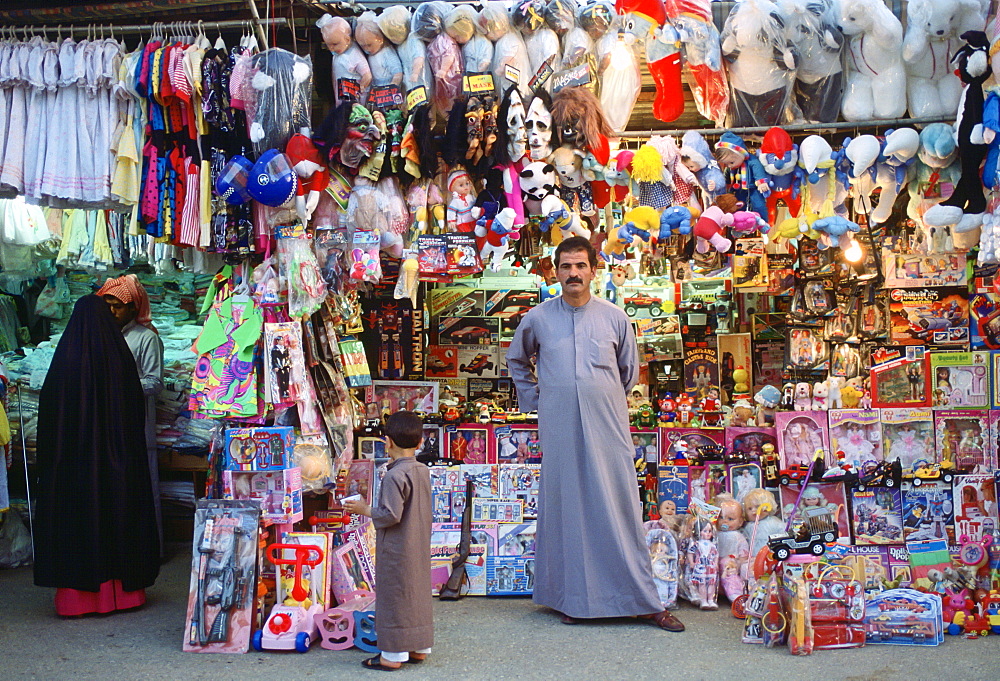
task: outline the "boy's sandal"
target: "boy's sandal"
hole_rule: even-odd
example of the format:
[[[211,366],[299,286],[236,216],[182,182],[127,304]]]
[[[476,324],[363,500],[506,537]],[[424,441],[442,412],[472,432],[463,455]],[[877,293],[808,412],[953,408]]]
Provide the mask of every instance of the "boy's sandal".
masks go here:
[[[403,662],[406,664],[419,664],[423,662],[426,658],[422,658],[418,659],[411,656],[406,660]]]
[[[363,660],[362,664],[365,668],[384,671],[396,671],[400,668],[387,666],[381,663],[381,655],[379,654]]]

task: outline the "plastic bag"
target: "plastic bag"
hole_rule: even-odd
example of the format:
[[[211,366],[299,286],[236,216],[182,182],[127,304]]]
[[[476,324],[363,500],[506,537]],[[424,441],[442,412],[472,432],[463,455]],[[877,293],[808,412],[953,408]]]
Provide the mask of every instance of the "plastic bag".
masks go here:
[[[615,24],[617,18],[614,3],[604,0],[583,4],[579,9],[577,16],[577,22],[588,34],[594,41],[601,39]]]
[[[431,95],[432,81],[429,61],[427,59],[427,46],[418,36],[411,34],[399,48],[398,55],[402,63],[403,73],[403,87],[406,93],[418,87],[425,87],[428,100]]]
[[[686,67],[685,78],[691,89],[693,98],[699,113],[720,125],[724,122],[729,102],[729,87],[725,69],[722,62],[720,34],[713,20],[710,0],[690,0],[687,4],[688,10],[670,21],[680,36],[682,53]]]
[[[581,26],[576,26],[563,36],[562,43],[561,69],[567,69],[585,62],[590,54],[594,53],[594,42],[590,35]]]
[[[477,23],[479,28],[491,42],[495,43],[503,36],[510,32],[510,23],[507,9],[503,0],[486,0],[477,17]]]
[[[526,47],[521,37],[517,32],[511,31],[495,42],[493,59],[491,69],[494,78],[495,92],[498,99],[502,99],[505,92],[511,85],[516,83],[523,97],[531,93],[528,84],[532,75],[531,66]]]
[[[557,33],[558,36],[563,36],[575,26],[575,16],[578,10],[577,3],[573,0],[550,0],[545,6],[543,16],[548,27]]]
[[[300,319],[310,316],[322,306],[327,294],[327,289],[309,239],[291,238],[277,239],[279,259],[288,287],[289,316],[293,319]]]
[[[638,58],[633,49],[623,41],[616,38],[610,42],[610,49],[600,63],[605,64],[601,73],[600,101],[607,120],[613,130],[620,131],[625,129],[639,95],[641,87],[641,75]]]
[[[4,513],[0,513],[0,569],[11,569],[26,566],[32,564],[32,550],[31,537],[19,513],[12,509]]]
[[[62,319],[64,316],[64,307],[60,300],[60,296],[55,285],[48,282],[37,298],[35,310],[36,315],[52,319]]]
[[[544,20],[545,0],[516,0],[511,7],[510,12],[510,21],[512,26],[524,36],[527,36],[542,28],[545,24]]]
[[[463,45],[462,52],[464,64],[465,73],[490,73],[494,54],[493,44],[483,35],[478,32],[473,38]]]
[[[377,18],[379,27],[385,36],[395,45],[401,45],[408,37],[410,30],[411,17],[409,8],[403,5],[395,5],[385,9]]]
[[[774,3],[767,0],[744,0],[735,5],[725,23],[721,37],[721,50],[728,63],[728,74],[731,92],[727,123],[728,127],[777,126],[794,122],[796,113],[792,110],[791,92],[795,77],[796,59],[785,33],[784,23]]]
[[[443,1],[421,2],[414,11],[411,22],[410,32],[425,42],[429,42],[439,35],[443,30],[445,19],[452,9],[452,4]]]
[[[838,117],[843,92],[844,78],[842,66],[842,56],[844,37],[838,25],[839,20],[833,3],[828,3],[820,15],[812,13],[813,5],[807,6],[805,2],[794,2],[783,5],[786,26],[798,53],[799,59],[794,89],[795,102],[805,120],[809,122],[835,122]]]
[[[462,92],[463,63],[461,50],[457,42],[446,33],[441,33],[427,45],[427,54],[433,76],[434,86],[432,102],[437,112],[444,118],[450,110],[455,100]]]
[[[544,26],[536,31],[525,36],[524,40],[530,64],[530,78],[540,73],[546,63],[553,69],[560,59],[560,46],[559,39],[555,32],[546,26]],[[549,81],[545,80],[546,88]]]
[[[458,5],[447,15],[444,21],[444,31],[455,40],[458,44],[463,45],[469,41],[475,34],[476,30],[477,12],[469,5]]]
[[[366,54],[372,77],[372,84],[377,86],[393,84],[398,85],[402,84],[402,64],[393,45],[389,44],[381,30],[373,12],[365,12],[358,18],[354,33],[356,42]]]
[[[312,66],[310,58],[300,56],[279,48],[273,48],[254,56],[252,62],[256,72],[252,79],[253,88],[257,91],[257,100],[250,132],[251,139],[258,155],[269,149],[284,149],[291,136],[304,127],[311,128],[310,107]]]
[[[389,231],[398,235],[403,235],[407,233],[411,224],[411,217],[398,179],[394,176],[386,176],[377,183],[376,187],[386,219],[386,225]]]

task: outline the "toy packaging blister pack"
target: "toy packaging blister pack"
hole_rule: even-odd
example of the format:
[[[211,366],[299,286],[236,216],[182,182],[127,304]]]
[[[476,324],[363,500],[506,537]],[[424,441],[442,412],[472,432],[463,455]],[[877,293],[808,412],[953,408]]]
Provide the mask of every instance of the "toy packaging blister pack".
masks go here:
[[[995,463],[989,461],[987,449],[989,437],[989,422],[982,418],[982,412],[974,410],[942,410],[934,412],[936,450],[942,462],[950,462],[956,472],[978,472]]]
[[[884,440],[883,450],[887,461],[900,460],[904,475],[913,473],[920,461],[932,462],[936,460],[933,415],[930,409],[881,409],[881,422]]]
[[[487,595],[514,595],[531,593],[534,583],[535,523],[499,523],[497,534],[497,552],[487,561]]]
[[[270,427],[268,428],[228,428],[225,432],[226,469],[233,471],[262,471],[289,468],[291,451],[294,443],[294,429],[290,427]]]
[[[795,411],[793,412],[777,412],[776,417],[776,430],[779,435],[778,444],[782,470],[794,467],[807,467],[813,460],[819,450],[825,453],[829,448],[827,411]]]
[[[855,471],[860,470],[863,463],[869,461],[883,461],[882,440],[882,431],[879,410],[862,410],[832,409],[828,412],[829,423],[830,447],[826,463],[829,467],[838,464],[849,464]],[[843,459],[839,458],[842,451]]]
[[[871,354],[871,406],[885,408],[930,406],[929,354],[923,346],[895,347],[876,347]]]
[[[932,406],[936,409],[988,409],[990,404],[990,354],[985,352],[949,352],[945,353],[932,353],[930,359],[932,382]]]
[[[253,625],[254,597],[257,574],[258,529],[261,513],[259,504],[251,501],[216,500],[199,500],[195,515],[191,575],[183,648],[187,652],[246,653],[249,647]]]
[[[900,491],[896,489],[874,487],[862,490],[854,488],[851,492],[851,507],[854,544],[897,544],[903,539],[903,526]]]
[[[925,645],[936,646],[943,642],[942,611],[942,601],[940,595],[908,589],[889,589],[871,597],[866,604],[864,622],[866,642],[875,644],[914,645]]]
[[[955,517],[955,536],[960,540],[965,537],[972,541],[978,541],[985,536],[994,535],[998,526],[996,484],[994,475],[961,475],[956,477],[952,491],[952,499]]]
[[[949,545],[955,543],[954,512],[951,484],[939,481],[925,481],[920,485],[916,486],[911,483],[904,483],[902,490],[902,505],[904,538],[907,542],[940,539],[946,539]]]
[[[259,503],[264,523],[295,523],[303,518],[302,495],[302,482],[300,468],[292,468],[258,472],[248,471],[232,471],[226,470],[222,472],[223,498],[231,500],[252,500]]]

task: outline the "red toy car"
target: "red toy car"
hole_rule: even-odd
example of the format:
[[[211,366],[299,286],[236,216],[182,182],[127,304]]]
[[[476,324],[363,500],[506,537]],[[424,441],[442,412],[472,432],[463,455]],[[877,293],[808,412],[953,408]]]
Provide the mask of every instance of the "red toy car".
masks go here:
[[[624,310],[629,317],[635,316],[639,309],[647,309],[651,316],[657,317],[663,314],[662,307],[662,299],[653,297],[646,295],[640,294],[635,296],[624,298]]]

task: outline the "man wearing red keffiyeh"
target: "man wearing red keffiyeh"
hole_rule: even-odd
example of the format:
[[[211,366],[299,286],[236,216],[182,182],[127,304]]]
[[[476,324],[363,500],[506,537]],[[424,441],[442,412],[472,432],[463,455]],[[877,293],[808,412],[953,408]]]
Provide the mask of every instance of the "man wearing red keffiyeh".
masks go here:
[[[108,279],[96,293],[104,299],[122,330],[126,342],[134,357],[146,402],[145,429],[147,448],[161,549],[163,545],[161,511],[160,507],[158,465],[155,428],[156,414],[155,400],[157,395],[163,388],[163,345],[151,320],[150,304],[145,289],[133,273],[112,279]]]

